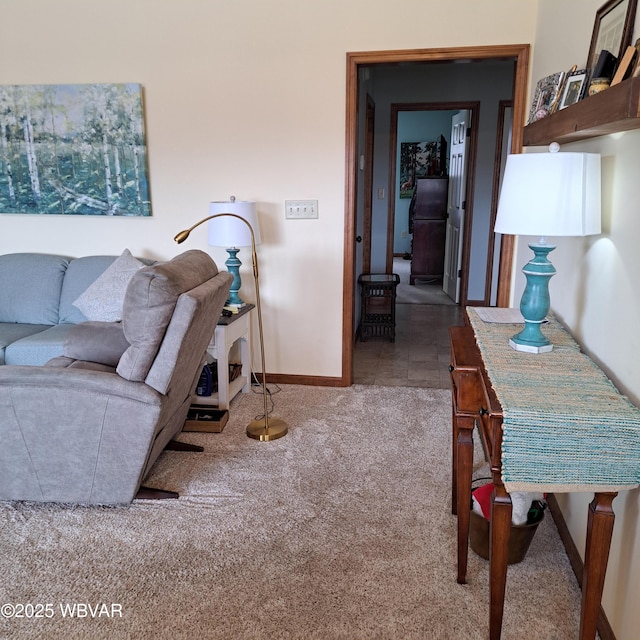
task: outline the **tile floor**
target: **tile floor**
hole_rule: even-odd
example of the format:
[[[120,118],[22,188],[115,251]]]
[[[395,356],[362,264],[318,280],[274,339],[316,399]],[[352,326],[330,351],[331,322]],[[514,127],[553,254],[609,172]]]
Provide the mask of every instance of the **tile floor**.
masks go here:
[[[396,339],[392,344],[388,338],[369,338],[364,342],[356,341],[354,352],[353,383],[389,386],[406,386],[450,389],[450,383],[448,367],[450,363],[448,326],[463,324],[463,314],[461,308],[455,305],[396,304]]]

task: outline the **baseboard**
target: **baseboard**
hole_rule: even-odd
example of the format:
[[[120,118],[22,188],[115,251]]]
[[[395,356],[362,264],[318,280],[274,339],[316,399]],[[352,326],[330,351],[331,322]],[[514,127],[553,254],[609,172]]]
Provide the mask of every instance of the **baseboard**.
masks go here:
[[[341,377],[315,376],[310,376],[267,373],[267,383],[284,384],[314,386],[337,387],[343,387],[348,386]],[[262,379],[262,374],[258,373],[255,375],[260,382]]]
[[[554,494],[548,494],[547,499],[548,506],[559,533],[567,554],[569,560],[580,588],[582,588],[582,581],[584,564],[577,548],[571,536],[565,520]],[[599,614],[597,627],[601,640],[617,640],[601,605]]]

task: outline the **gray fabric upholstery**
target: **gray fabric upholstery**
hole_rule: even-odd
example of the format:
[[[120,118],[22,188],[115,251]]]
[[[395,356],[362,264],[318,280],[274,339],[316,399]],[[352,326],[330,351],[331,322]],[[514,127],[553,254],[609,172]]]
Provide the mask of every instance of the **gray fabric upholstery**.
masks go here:
[[[72,260],[67,269],[62,287],[60,298],[59,318],[61,323],[78,323],[88,320],[73,303],[115,260],[116,256],[84,256]]]
[[[117,258],[113,256],[87,256],[73,259],[65,256],[30,253],[0,255],[0,364],[18,364],[43,365],[51,358],[61,355],[65,338],[70,324],[77,324],[88,320],[73,303]],[[138,259],[145,265],[154,263],[147,259]]]
[[[32,336],[49,328],[49,325],[39,325],[10,323],[0,323],[0,365],[6,364],[5,351],[8,346],[17,341],[28,336]]]
[[[67,334],[63,348],[63,355],[76,360],[90,361],[116,367],[122,355],[129,346],[125,336],[120,322],[110,322],[88,321],[73,326]]]
[[[144,312],[128,309],[135,321],[133,333],[139,339],[146,326],[153,326],[160,338],[145,381],[126,380],[107,364],[61,356],[42,366],[0,366],[0,500],[24,500],[89,504],[125,504],[130,503],[151,467],[168,442],[182,429],[201,368],[207,343],[211,338],[230,287],[231,277],[227,272],[218,273],[215,264],[205,252],[195,251],[161,265],[155,265],[142,280],[148,284],[149,295],[145,297],[135,290],[124,305],[139,304],[146,306]],[[163,285],[171,289],[171,296],[162,295]],[[164,312],[169,304],[172,312]],[[161,328],[160,317],[166,320]]]
[[[207,254],[192,249],[178,256],[169,262],[143,268],[134,274],[126,293],[122,321],[125,337],[131,346],[124,354],[117,367],[117,373],[128,380],[141,381],[145,379],[160,345],[179,296],[218,273],[217,267]]]
[[[54,367],[74,369],[81,369],[111,373],[115,373],[115,366],[89,361],[78,360],[65,356],[59,356],[45,363],[47,367]]]
[[[146,382],[161,393],[168,394],[172,392],[172,385],[179,384],[182,388],[183,395],[193,389],[201,371],[202,360],[207,346],[212,338],[221,311],[227,298],[226,287],[219,287],[219,279],[228,280],[228,272],[221,272],[218,276],[211,278],[191,291],[181,295],[177,302],[176,307],[157,355],[147,375]],[[196,377],[191,385],[189,378],[195,370]],[[208,318],[208,322],[196,322],[199,317]]]
[[[59,318],[59,323],[78,323],[86,321],[87,317],[73,304],[83,292],[87,290],[98,278],[118,258],[115,256],[86,256],[72,259],[67,268],[60,297]],[[152,261],[145,259],[137,259],[142,263],[151,265]]]
[[[53,326],[45,327],[43,331],[37,332],[15,341],[5,348],[5,360],[7,365],[16,365],[20,364],[37,366],[41,365],[50,359],[61,354],[66,336],[69,331],[74,325],[68,324],[58,324]]]
[[[83,314],[90,321],[115,322],[121,320],[125,294],[129,283],[135,272],[145,265],[132,256],[129,250],[125,250],[73,303]]]
[[[0,427],[3,445],[0,449],[0,499],[84,503],[111,503],[130,502],[134,497],[161,411],[161,395],[142,383],[130,383],[111,373],[53,367],[5,366],[0,369]]]
[[[0,322],[12,322],[30,324],[53,325],[59,323],[59,301],[63,281],[70,259],[66,257],[42,254],[17,254],[0,255]]]

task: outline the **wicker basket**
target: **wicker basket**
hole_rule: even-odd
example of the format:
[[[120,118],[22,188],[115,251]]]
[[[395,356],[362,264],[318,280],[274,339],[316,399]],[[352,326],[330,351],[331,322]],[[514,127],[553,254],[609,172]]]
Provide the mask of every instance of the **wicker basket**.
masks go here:
[[[516,564],[522,561],[525,557],[538,526],[544,517],[544,512],[541,519],[532,524],[518,525],[511,526],[508,550],[508,564]],[[470,525],[469,540],[471,549],[478,555],[485,559],[489,560],[489,532],[490,528],[489,521],[481,515],[471,509],[470,516]]]

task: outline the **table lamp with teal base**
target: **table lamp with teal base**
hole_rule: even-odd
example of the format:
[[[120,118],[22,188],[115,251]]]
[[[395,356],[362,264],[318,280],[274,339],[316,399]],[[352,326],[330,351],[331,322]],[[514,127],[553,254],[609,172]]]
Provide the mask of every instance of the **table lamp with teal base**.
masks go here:
[[[527,246],[534,252],[534,257],[523,267],[522,271],[526,278],[526,286],[520,302],[520,308],[525,324],[524,329],[510,339],[509,344],[513,349],[535,353],[544,353],[552,350],[553,346],[550,341],[541,331],[541,325],[545,322],[550,309],[549,280],[556,272],[553,265],[548,259],[548,253],[555,249],[555,245],[546,244],[543,237],[538,244],[532,243]]]
[[[540,242],[528,244],[535,256],[522,268],[527,282],[519,305],[525,324],[524,328],[508,341],[514,350],[532,353],[544,353],[553,350],[553,345],[540,329],[550,310],[549,280],[557,272],[547,256],[556,246],[547,243],[545,236],[583,236],[601,233],[601,166],[599,154],[587,153],[559,152],[559,144],[551,143],[548,153],[509,154],[505,168],[494,231],[501,234],[532,236],[540,236]]]
[[[230,257],[225,262],[225,266],[227,267],[227,271],[231,274],[233,279],[231,285],[228,299],[225,306],[234,306],[239,308],[245,305],[245,302],[240,298],[239,293],[241,286],[241,278],[239,270],[242,263],[237,256],[239,249],[235,247],[229,247],[226,250]]]
[[[246,201],[238,201],[232,195],[229,201],[210,202],[209,214],[216,217],[210,220],[208,233],[210,245],[224,247],[229,255],[225,265],[233,278],[228,299],[224,306],[232,310],[242,308],[246,303],[240,298],[241,280],[240,269],[242,262],[237,256],[241,247],[252,247],[252,238],[246,225],[242,220],[246,221],[254,231],[253,241],[256,245],[260,244],[261,240],[257,218],[257,210],[254,202]],[[235,215],[217,216],[222,213]]]

